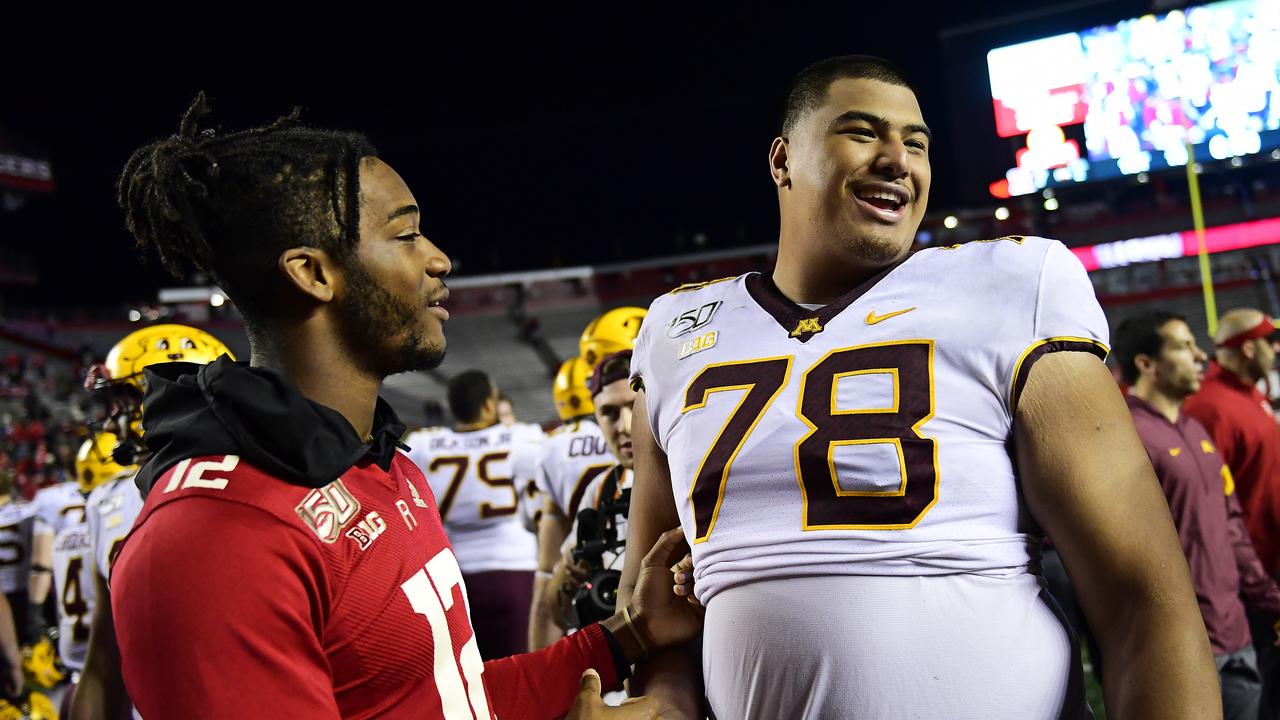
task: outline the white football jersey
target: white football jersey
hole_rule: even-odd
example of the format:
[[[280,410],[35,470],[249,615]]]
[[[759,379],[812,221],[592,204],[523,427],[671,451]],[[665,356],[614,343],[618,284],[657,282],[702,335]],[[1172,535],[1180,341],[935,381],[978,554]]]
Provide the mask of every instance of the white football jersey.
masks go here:
[[[82,670],[87,653],[90,627],[95,599],[92,550],[87,523],[82,520],[75,523],[64,523],[54,537],[52,566],[59,622],[59,654],[64,664],[75,670]]]
[[[143,497],[134,482],[134,474],[123,474],[100,485],[92,491],[86,503],[86,520],[92,552],[92,570],[105,579],[109,579],[111,565],[124,539],[130,531],[143,506]]]
[[[31,561],[31,547],[33,527],[35,519],[33,504],[11,502],[0,506],[0,591],[9,594],[19,592],[26,593]]]
[[[82,524],[84,520],[84,511],[86,500],[77,481],[56,484],[39,490],[33,499],[32,504],[35,520],[34,532],[56,534],[65,526]]]
[[[823,308],[810,311],[789,302],[759,273],[673,292],[653,302],[633,357],[633,375],[643,381],[651,427],[668,460],[682,523],[693,545],[699,595],[705,604],[726,586],[780,575],[813,574],[923,575],[968,572],[1004,574],[1028,565],[1027,537],[1022,532],[1015,472],[1007,447],[1017,395],[1033,362],[1046,351],[1083,350],[1106,356],[1107,324],[1081,263],[1057,241],[1028,237],[921,250],[884,275]],[[700,326],[679,322],[707,308]]]
[[[828,636],[871,658],[890,653],[872,631],[911,622],[910,613],[948,614],[942,599],[961,591],[949,578],[991,578],[985,589],[1014,595],[1037,624],[1014,641],[1061,650],[1065,631],[1039,610],[1038,585],[1027,580],[1031,549],[1009,447],[1016,401],[1033,363],[1049,351],[1084,351],[1106,356],[1107,325],[1083,266],[1062,244],[1028,236],[922,250],[824,307],[810,309],[791,303],[760,273],[680,288],[654,301],[639,336],[632,362],[633,383],[643,383],[652,434],[667,457],[681,524],[692,545],[698,598],[707,606],[710,627],[720,593],[735,593],[723,608],[751,607],[760,601],[733,590],[769,580],[803,577],[831,578],[831,592],[845,594],[882,576],[917,577],[922,591],[917,604],[883,608],[872,627],[849,615],[824,628]],[[891,680],[897,668],[880,679],[910,695],[925,691],[914,679]],[[992,653],[943,652],[957,665]],[[940,650],[912,646],[890,651],[897,657]],[[827,713],[795,710],[791,717],[845,717]],[[750,678],[733,691],[749,696]]]
[[[448,428],[432,428],[411,433],[404,441],[410,448],[407,454],[424,473],[435,496],[445,529],[463,572],[467,574],[499,570],[536,570],[536,536],[522,523],[522,516],[531,517],[533,513],[526,509],[537,501],[524,492],[535,479],[539,449],[537,444],[521,439],[528,434],[499,424],[478,430],[458,432]]]
[[[594,420],[585,418],[567,423],[553,430],[544,441],[537,476],[538,489],[546,497],[569,519],[575,518],[578,510],[588,506],[587,494],[590,486],[618,462],[609,449],[601,430]]]

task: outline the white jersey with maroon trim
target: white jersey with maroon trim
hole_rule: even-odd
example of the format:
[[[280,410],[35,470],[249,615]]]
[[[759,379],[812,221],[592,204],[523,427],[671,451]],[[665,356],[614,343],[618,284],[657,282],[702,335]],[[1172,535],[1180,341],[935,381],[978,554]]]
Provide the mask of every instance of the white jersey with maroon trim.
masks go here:
[[[143,506],[143,497],[134,482],[134,474],[128,473],[115,477],[100,485],[91,492],[86,504],[86,521],[91,547],[92,571],[106,579],[110,579],[110,567],[124,540],[130,531]]]
[[[36,519],[34,530],[36,534],[45,533],[56,534],[66,525],[83,523],[86,500],[80,489],[79,483],[73,481],[61,483],[43,488],[37,492],[32,502],[33,511]]]
[[[466,574],[499,570],[536,570],[536,536],[522,523],[522,516],[532,517],[528,507],[537,500],[526,492],[537,472],[538,445],[528,440],[528,432],[496,424],[480,430],[460,432],[447,428],[432,428],[410,434],[404,441],[411,448],[407,455],[422,470],[438,500],[441,517],[459,564]]]
[[[593,483],[599,488],[598,480],[604,473],[617,464],[599,427],[593,419],[584,418],[571,421],[551,431],[544,442],[537,474],[538,489],[547,498],[568,518],[575,519],[578,510],[589,506],[588,492]]]
[[[35,506],[31,503],[22,503],[10,502],[0,506],[0,591],[8,594],[20,592],[26,593],[31,564],[32,536],[35,519]]]
[[[94,599],[87,525],[85,519],[86,500],[77,482],[67,482],[41,489],[32,501],[35,535],[52,535],[52,552],[51,565],[59,628],[59,656],[68,667],[77,670],[82,669],[87,650],[88,634]]]
[[[1083,266],[1060,242],[1029,236],[922,250],[824,307],[809,309],[792,303],[759,273],[681,288],[653,301],[632,357],[633,383],[645,387],[650,428],[667,458],[680,521],[692,545],[697,591],[711,627],[717,596],[769,580],[800,577],[831,578],[832,593],[854,593],[861,577],[918,576],[919,603],[885,608],[869,624],[861,617],[795,615],[791,638],[804,634],[800,624],[823,623],[822,633],[871,659],[938,650],[883,645],[884,629],[912,622],[911,613],[946,614],[944,598],[1011,592],[1027,611],[1017,637],[992,630],[1009,618],[990,617],[990,627],[971,620],[973,652],[944,651],[954,665],[1001,655],[1020,659],[1063,647],[1064,629],[1044,623],[1036,583],[1026,583],[1031,544],[1008,446],[1017,400],[1032,364],[1046,352],[1065,350],[1106,355],[1107,325]],[[861,680],[886,683],[902,697],[928,692],[918,677],[894,681],[890,665]],[[970,694],[1004,695],[959,672],[944,682],[970,683]],[[718,716],[761,717],[778,709],[721,707]],[[766,687],[744,676],[733,691],[746,697]],[[761,600],[739,592],[723,608],[749,608]],[[1055,669],[1034,692],[1061,693]],[[847,716],[882,716],[888,711],[872,703]],[[829,717],[793,708],[787,717]]]
[[[59,626],[59,655],[65,665],[75,670],[82,670],[87,653],[90,624],[96,599],[92,563],[92,551],[87,522],[65,522],[54,536],[52,559],[53,576]]]

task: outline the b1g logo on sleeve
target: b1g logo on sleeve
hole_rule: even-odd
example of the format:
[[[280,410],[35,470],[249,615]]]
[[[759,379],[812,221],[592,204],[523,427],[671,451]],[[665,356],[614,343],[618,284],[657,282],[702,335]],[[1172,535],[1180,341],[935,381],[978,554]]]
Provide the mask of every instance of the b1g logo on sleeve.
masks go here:
[[[672,320],[668,333],[669,337],[673,339],[689,333],[710,323],[722,301],[714,301],[698,308],[687,311]]]
[[[340,537],[343,527],[360,513],[360,503],[349,491],[340,479],[324,487],[315,489],[308,493],[295,509],[303,521],[314,531],[321,541],[331,545]]]

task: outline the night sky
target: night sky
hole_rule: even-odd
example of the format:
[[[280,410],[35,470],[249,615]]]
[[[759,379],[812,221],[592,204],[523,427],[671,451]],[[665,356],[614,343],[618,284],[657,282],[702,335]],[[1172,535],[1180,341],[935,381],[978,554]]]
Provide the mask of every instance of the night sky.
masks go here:
[[[853,52],[882,55],[900,64],[919,86],[925,119],[934,129],[932,211],[983,201],[986,185],[1002,172],[1001,146],[994,136],[984,52],[991,47],[1136,16],[1150,4],[1130,1],[1078,2],[1052,6],[997,0],[983,3],[853,3],[777,8],[758,3],[719,8],[661,10],[655,5],[602,6],[579,13],[508,12],[485,4],[469,18],[442,17],[433,10],[349,8],[357,16],[309,16],[288,27],[230,13],[167,29],[110,31],[90,17],[77,18],[79,28],[40,35],[30,53],[11,44],[6,52],[34,60],[7,67],[0,93],[0,127],[52,159],[58,190],[51,196],[35,196],[18,212],[0,213],[0,244],[24,249],[42,273],[39,288],[0,287],[9,305],[68,307],[151,300],[157,287],[176,284],[155,266],[140,266],[114,201],[114,179],[133,148],[176,130],[178,118],[198,89],[210,93],[215,113],[205,123],[231,130],[266,122],[300,104],[308,124],[363,130],[406,180],[423,208],[423,232],[453,257],[457,275],[613,261],[776,240],[776,202],[765,164],[782,92],[791,76],[813,59]],[[174,6],[175,17],[213,6]]]

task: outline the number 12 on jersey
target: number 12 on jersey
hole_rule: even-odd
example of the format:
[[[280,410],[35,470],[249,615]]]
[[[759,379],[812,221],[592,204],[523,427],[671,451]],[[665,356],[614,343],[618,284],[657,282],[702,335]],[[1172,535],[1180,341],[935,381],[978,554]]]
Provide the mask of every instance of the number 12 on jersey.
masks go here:
[[[804,530],[864,529],[885,530],[913,528],[938,500],[937,442],[920,434],[919,429],[934,416],[933,340],[910,340],[856,346],[832,351],[802,373],[796,415],[810,429],[793,447],[796,478],[802,497],[802,526]],[[697,543],[708,540],[718,517],[732,464],[761,418],[790,379],[792,357],[787,356],[706,366],[686,389],[682,414],[705,407],[711,393],[740,391],[744,394],[700,464],[689,494],[695,517]],[[846,490],[836,472],[835,449],[842,445],[890,444],[896,453],[900,480],[897,488],[886,490]],[[888,408],[840,409],[836,406],[840,379],[877,373],[891,377],[893,402]]]

